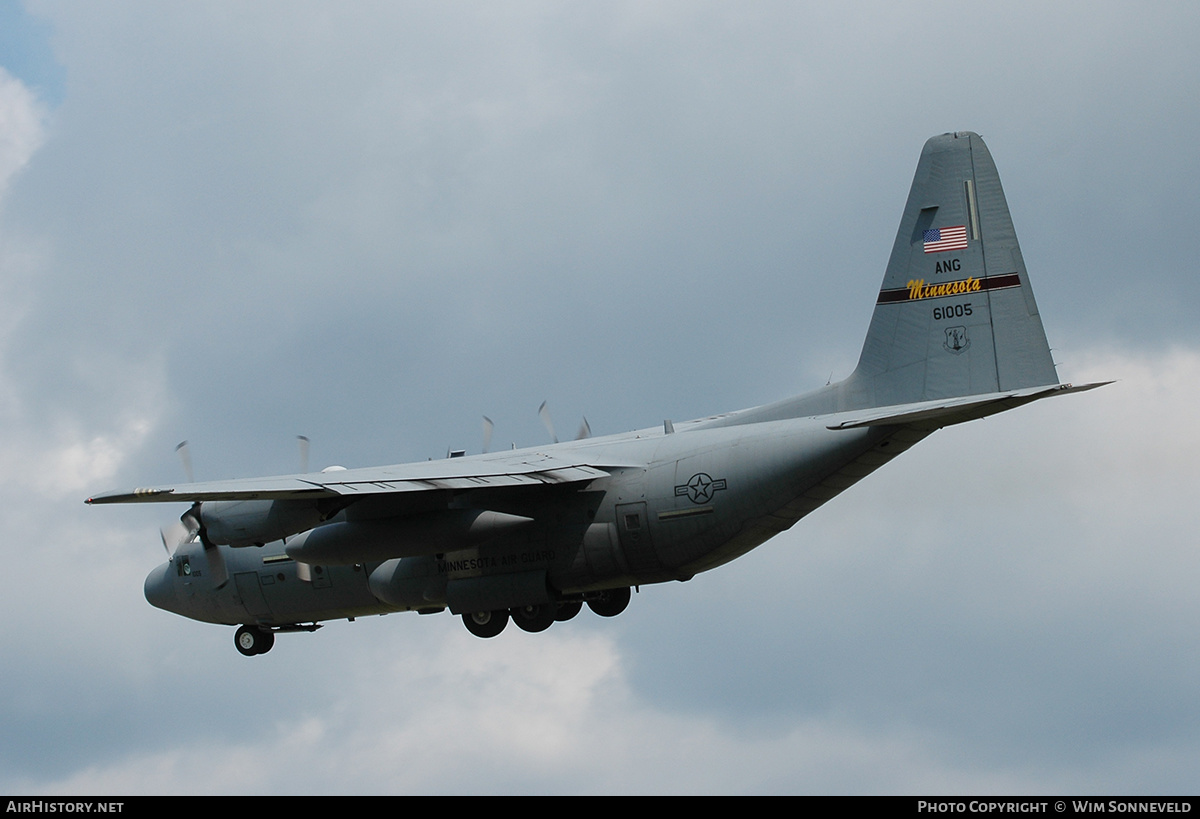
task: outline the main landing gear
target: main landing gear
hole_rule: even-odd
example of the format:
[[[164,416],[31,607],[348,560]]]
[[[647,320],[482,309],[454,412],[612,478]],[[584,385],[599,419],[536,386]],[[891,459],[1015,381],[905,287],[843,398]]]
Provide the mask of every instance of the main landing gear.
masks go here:
[[[462,615],[463,621],[469,631],[477,637],[486,638],[494,637],[503,631],[509,619],[509,612],[504,610],[468,613]]]
[[[527,632],[542,632],[554,623],[570,620],[582,610],[582,602],[577,600],[507,609],[467,613],[462,615],[464,625],[473,635],[483,638],[495,637],[502,632],[510,619],[521,629]],[[593,612],[603,617],[613,617],[624,611],[631,599],[631,590],[627,587],[603,591],[587,597],[586,602]]]

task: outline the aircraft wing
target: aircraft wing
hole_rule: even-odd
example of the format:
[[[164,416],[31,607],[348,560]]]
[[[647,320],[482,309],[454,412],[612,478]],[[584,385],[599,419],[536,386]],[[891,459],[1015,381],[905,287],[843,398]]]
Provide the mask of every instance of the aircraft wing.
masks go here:
[[[1059,384],[941,400],[866,409],[830,417],[827,427],[832,430],[891,425],[927,425],[934,429],[988,416],[1040,399],[1073,392],[1082,392],[1102,386],[1113,382],[1096,382],[1083,385]]]
[[[576,483],[608,476],[610,472],[600,468],[535,452],[495,457],[451,459],[373,468],[337,470],[308,474],[181,484],[102,493],[87,499],[88,504],[253,500],[303,500],[443,490],[460,490]]]

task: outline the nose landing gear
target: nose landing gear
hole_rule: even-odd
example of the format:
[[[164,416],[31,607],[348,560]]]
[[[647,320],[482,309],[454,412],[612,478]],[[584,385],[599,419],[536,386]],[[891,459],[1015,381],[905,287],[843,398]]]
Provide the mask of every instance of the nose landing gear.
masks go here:
[[[243,625],[236,630],[234,638],[235,644],[238,651],[245,656],[254,656],[268,652],[274,646],[274,631],[255,626]]]

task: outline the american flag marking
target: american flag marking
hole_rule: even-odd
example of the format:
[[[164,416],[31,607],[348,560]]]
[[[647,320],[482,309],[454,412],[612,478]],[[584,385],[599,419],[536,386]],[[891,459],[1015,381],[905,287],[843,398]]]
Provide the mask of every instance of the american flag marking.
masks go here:
[[[925,230],[923,236],[925,253],[930,253],[965,249],[968,245],[965,225],[954,226]]]

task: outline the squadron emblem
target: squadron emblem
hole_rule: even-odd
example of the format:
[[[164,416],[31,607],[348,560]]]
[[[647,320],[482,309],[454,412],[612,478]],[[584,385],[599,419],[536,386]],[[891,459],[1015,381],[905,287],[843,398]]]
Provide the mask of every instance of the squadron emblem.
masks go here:
[[[947,351],[958,355],[970,347],[970,340],[968,336],[966,327],[960,326],[945,328],[945,341],[943,346]]]

